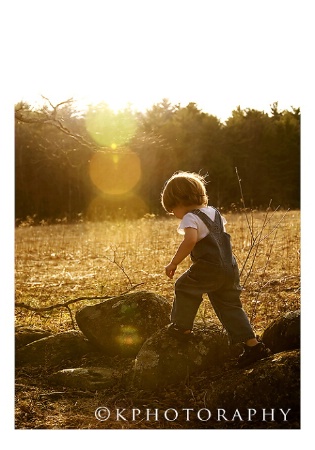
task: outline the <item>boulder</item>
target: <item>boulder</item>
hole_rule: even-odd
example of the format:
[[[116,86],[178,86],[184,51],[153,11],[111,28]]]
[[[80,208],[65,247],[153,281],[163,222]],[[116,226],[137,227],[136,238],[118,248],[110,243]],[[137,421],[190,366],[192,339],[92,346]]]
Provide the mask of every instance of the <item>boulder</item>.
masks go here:
[[[190,375],[199,373],[205,370],[217,368],[221,368],[230,357],[230,352],[227,335],[215,323],[206,326],[196,323],[194,324],[194,336],[184,341],[179,340],[169,335],[166,327],[157,332],[144,343],[136,358],[135,362],[133,378],[133,384],[138,388],[148,390],[153,390],[161,388],[165,386],[183,381]]]
[[[258,361],[244,369],[239,369],[235,368],[225,373],[222,373],[219,379],[215,381],[208,387],[205,399],[206,408],[210,410],[216,410],[220,408],[228,414],[232,414],[237,410],[243,415],[247,415],[249,409],[255,409],[260,415],[263,409],[269,412],[273,409],[275,414],[282,418],[282,414],[280,410],[286,411],[290,408],[290,418],[298,419],[300,404],[300,355],[299,350],[294,350],[278,353],[262,360]]]
[[[300,312],[299,310],[292,312],[286,313],[274,321],[266,328],[261,337],[261,339],[265,344],[265,345],[271,349],[273,353],[281,352],[287,350],[296,349],[300,349]]]
[[[119,376],[118,372],[111,368],[99,367],[94,367],[82,368],[69,368],[58,371],[49,376],[48,380],[51,384],[78,389],[79,390],[85,390],[96,391],[112,387],[119,381]]]
[[[104,353],[110,356],[119,355],[125,357],[134,357],[148,337],[168,323],[170,319],[171,306],[167,300],[156,294],[148,292],[137,292],[127,294],[112,298],[93,306],[87,306],[80,310],[76,314],[76,320],[79,327],[86,337]]]
[[[81,332],[72,330],[60,333],[34,341],[18,349],[15,354],[16,365],[19,366],[27,365],[40,366],[48,366],[57,365],[66,360],[75,360],[80,358],[90,352],[95,351],[95,347],[92,346]]]
[[[53,333],[49,331],[36,328],[22,327],[20,327],[15,330],[15,349],[17,349],[30,343],[36,340],[38,340],[52,335]]]

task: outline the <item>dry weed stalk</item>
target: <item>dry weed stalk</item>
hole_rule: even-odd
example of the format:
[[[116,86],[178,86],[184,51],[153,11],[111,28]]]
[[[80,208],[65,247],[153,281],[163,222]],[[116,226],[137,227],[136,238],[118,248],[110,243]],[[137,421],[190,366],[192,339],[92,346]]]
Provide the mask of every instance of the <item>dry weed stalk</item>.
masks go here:
[[[258,300],[263,289],[266,284],[264,280],[266,273],[267,267],[270,261],[271,254],[276,238],[278,228],[288,212],[289,209],[285,212],[271,230],[265,234],[264,233],[268,224],[270,224],[274,214],[280,209],[280,205],[276,207],[276,208],[270,216],[269,215],[271,208],[272,198],[269,202],[269,204],[264,216],[263,222],[261,227],[255,235],[254,230],[254,225],[253,210],[250,210],[251,214],[251,222],[249,219],[245,202],[240,176],[239,176],[237,167],[235,167],[236,174],[238,181],[241,197],[241,199],[250,236],[250,246],[240,271],[240,278],[242,276],[247,264],[250,264],[246,274],[242,283],[243,288],[244,288],[250,276],[252,275],[255,262],[256,262],[258,251],[260,244],[274,233],[272,244],[270,246],[265,263],[263,268],[262,279],[259,284],[259,288],[253,303],[253,308],[250,317],[251,322],[255,318]]]

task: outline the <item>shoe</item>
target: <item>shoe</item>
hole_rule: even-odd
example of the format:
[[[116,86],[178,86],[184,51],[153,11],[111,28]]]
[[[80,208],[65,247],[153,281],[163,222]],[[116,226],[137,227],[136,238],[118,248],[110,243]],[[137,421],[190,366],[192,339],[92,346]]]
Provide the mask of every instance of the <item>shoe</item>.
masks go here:
[[[271,355],[272,355],[272,353],[270,349],[265,346],[262,342],[260,342],[254,346],[250,347],[251,346],[244,345],[244,349],[243,353],[239,356],[237,365],[240,369],[254,362],[265,358]]]
[[[192,330],[186,330],[177,326],[176,324],[172,323],[168,326],[167,331],[167,333],[174,337],[175,337],[181,340],[187,340],[193,336],[194,335]]]

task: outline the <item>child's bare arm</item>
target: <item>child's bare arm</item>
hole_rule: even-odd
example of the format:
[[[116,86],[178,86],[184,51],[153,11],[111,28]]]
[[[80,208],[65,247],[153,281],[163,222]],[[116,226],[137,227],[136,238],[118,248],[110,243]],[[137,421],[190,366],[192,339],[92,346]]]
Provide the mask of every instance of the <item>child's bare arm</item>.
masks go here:
[[[170,278],[174,278],[173,277],[178,265],[188,256],[194,247],[197,241],[197,230],[193,228],[185,228],[185,235],[183,240],[179,246],[176,252],[171,261],[165,268],[166,275]]]

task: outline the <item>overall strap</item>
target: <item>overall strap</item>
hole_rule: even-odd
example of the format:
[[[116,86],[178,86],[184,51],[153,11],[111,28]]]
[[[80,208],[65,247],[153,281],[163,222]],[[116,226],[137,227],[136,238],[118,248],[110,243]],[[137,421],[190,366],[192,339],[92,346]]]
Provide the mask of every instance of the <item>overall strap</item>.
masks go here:
[[[223,225],[222,218],[219,212],[215,207],[215,219],[216,220],[212,221],[209,216],[200,210],[198,209],[191,211],[192,213],[196,215],[202,220],[209,230],[210,231],[212,231],[214,227],[215,228],[216,228],[218,232],[218,228],[220,228],[222,232],[223,231],[224,231]]]

